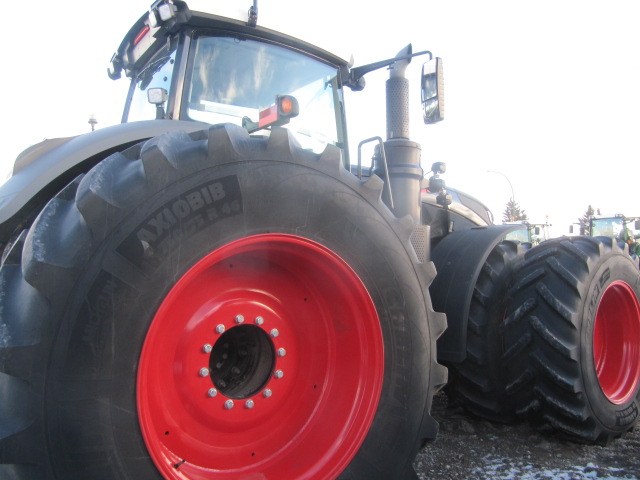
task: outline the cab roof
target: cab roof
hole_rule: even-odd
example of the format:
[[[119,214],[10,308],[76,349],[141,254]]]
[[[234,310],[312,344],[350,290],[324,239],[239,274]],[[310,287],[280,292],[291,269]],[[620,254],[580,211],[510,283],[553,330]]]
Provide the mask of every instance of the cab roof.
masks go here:
[[[205,29],[242,35],[284,45],[317,58],[338,68],[349,66],[347,61],[310,43],[270,29],[259,26],[252,26],[247,22],[198,11],[191,11],[186,2],[179,0],[157,0],[150,8],[131,28],[112,57],[108,72],[111,79],[121,78],[122,71],[129,77],[133,77],[159,49],[163,47],[171,36],[181,31],[185,32]]]

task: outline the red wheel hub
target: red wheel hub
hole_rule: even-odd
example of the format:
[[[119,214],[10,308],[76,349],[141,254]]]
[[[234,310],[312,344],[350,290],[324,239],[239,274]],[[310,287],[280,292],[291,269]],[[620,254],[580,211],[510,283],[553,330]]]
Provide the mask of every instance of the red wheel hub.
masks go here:
[[[633,290],[628,284],[618,280],[608,286],[601,298],[597,309],[593,337],[593,348],[597,377],[602,390],[609,401],[615,404],[622,404],[628,401],[636,392],[640,381],[640,307],[639,302]]]
[[[365,438],[375,415],[382,385],[384,357],[382,335],[376,310],[363,282],[343,260],[327,248],[305,238],[288,235],[268,234],[244,238],[217,249],[190,268],[169,292],[154,317],[143,346],[138,373],[137,399],[141,428],[148,450],[161,473],[168,479],[333,479],[349,464]]]

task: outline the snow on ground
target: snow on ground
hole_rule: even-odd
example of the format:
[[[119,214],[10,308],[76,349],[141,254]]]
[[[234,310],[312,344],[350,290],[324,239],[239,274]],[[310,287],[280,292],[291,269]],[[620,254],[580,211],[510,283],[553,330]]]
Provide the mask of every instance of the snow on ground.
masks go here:
[[[549,431],[543,431],[530,424],[504,425],[491,423],[471,416],[458,407],[448,405],[446,394],[440,393],[434,397],[432,414],[440,425],[440,431],[436,440],[430,443],[418,454],[414,466],[420,480],[592,480],[640,480],[640,428],[614,441],[609,446],[597,446],[577,444]]]

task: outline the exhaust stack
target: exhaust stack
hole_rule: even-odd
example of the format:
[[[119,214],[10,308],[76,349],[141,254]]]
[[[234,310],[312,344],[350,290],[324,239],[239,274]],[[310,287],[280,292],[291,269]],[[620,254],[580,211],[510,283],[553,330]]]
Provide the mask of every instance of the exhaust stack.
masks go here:
[[[398,53],[397,57],[410,57],[395,61],[389,68],[390,76],[386,84],[386,93],[387,141],[383,144],[387,161],[388,180],[393,197],[393,210],[395,215],[399,217],[409,215],[418,226],[421,222],[420,190],[423,171],[420,164],[421,145],[409,140],[409,81],[405,77],[405,72],[411,60],[412,46],[410,44]],[[384,178],[383,168],[378,161],[377,174]]]
[[[409,81],[405,77],[405,72],[412,58],[406,58],[397,61],[389,67],[390,77],[387,81],[386,85],[387,125],[387,139],[402,138],[409,139]],[[412,55],[412,45],[409,44],[397,54],[397,57],[403,57]]]

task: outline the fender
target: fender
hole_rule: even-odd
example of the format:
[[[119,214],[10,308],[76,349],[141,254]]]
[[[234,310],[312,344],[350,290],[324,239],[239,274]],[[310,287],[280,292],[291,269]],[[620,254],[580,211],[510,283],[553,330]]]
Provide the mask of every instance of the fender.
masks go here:
[[[470,306],[474,288],[481,270],[490,253],[504,238],[507,233],[521,227],[514,225],[491,225],[484,227],[477,227],[453,232],[445,236],[432,250],[432,259],[438,273],[430,288],[433,306],[436,311],[446,312],[448,327],[437,343],[438,361],[461,362],[466,358],[467,325]]]
[[[208,128],[207,124],[199,122],[171,120],[150,120],[115,125],[74,137],[46,140],[25,150],[17,159],[14,165],[13,174],[0,188],[0,244],[3,244],[18,226],[33,215],[34,210],[38,211],[48,199],[77,175],[87,171],[101,159],[116,151],[122,150],[136,143],[172,130],[182,130],[191,132]]]

